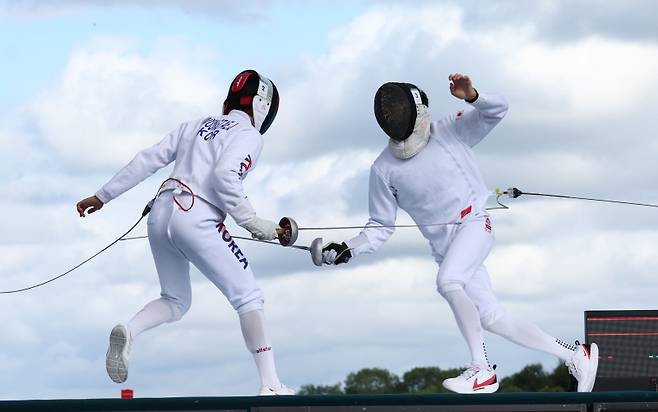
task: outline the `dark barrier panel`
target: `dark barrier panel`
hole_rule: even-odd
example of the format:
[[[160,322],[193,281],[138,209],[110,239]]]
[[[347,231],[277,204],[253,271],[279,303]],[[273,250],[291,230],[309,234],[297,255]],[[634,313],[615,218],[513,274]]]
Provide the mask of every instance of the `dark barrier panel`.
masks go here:
[[[604,311],[585,311],[585,334],[587,343],[596,342],[599,348],[599,364],[596,383],[593,391],[643,390],[656,390],[658,373],[658,310],[606,310]]]
[[[407,412],[554,412],[558,411],[565,412],[588,412],[587,404],[561,404],[559,405],[403,405],[391,405],[369,406],[364,405],[356,406],[318,406],[288,407],[284,406],[280,407],[254,407],[249,410],[252,412],[398,412],[402,411]]]
[[[394,411],[417,412],[442,411],[522,412],[561,411],[577,411],[586,412],[590,410],[609,411],[658,410],[658,409],[640,409],[648,404],[655,408],[658,403],[658,393],[654,392],[627,392],[572,393],[507,393],[472,395],[442,394],[353,395],[337,396],[292,396],[270,397],[211,397],[111,399],[62,400],[0,401],[0,411],[99,412],[122,411],[210,411],[243,412],[326,412],[330,411],[347,412],[390,412]],[[637,409],[614,409],[615,407],[622,408],[630,406]]]
[[[658,402],[638,402],[634,403],[594,403],[592,410],[594,412],[639,412],[646,412],[650,411],[654,412],[658,411]]]

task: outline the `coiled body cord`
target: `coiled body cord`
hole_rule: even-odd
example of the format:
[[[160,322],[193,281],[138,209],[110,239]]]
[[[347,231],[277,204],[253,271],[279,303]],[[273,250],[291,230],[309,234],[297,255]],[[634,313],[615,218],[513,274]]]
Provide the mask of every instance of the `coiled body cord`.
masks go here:
[[[75,266],[62,273],[47,280],[33,285],[17,289],[4,291],[0,291],[0,295],[17,293],[26,291],[40,287],[52,282],[65,276],[87,263],[123,239],[134,230],[143,219],[151,210],[155,201],[164,188],[165,184],[170,181],[174,181],[187,190],[192,197],[191,205],[187,208],[184,208],[174,196],[174,201],[180,209],[186,212],[190,210],[194,205],[195,196],[190,187],[178,179],[174,178],[168,178],[160,185],[153,199],[150,200],[145,207],[139,219],[122,235],[100,250],[96,253]]]

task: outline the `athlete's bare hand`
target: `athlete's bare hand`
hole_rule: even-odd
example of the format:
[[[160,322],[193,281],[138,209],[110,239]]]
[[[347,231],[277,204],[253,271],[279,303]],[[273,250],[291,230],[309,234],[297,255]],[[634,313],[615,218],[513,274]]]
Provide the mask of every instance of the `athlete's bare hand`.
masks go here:
[[[449,75],[450,85],[450,90],[452,95],[460,99],[468,100],[472,100],[477,97],[477,93],[473,87],[470,78],[466,75],[457,73]]]
[[[95,196],[88,197],[78,202],[76,206],[78,212],[81,217],[85,217],[85,212],[93,213],[102,208],[104,204],[98,197],[94,195]]]

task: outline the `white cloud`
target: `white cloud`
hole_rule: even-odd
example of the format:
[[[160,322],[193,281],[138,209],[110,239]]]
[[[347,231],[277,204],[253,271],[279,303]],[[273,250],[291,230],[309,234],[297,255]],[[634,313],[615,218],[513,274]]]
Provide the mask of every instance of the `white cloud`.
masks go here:
[[[553,45],[534,42],[527,43],[515,51],[510,51],[503,61],[510,78],[519,83],[518,88],[537,99],[544,99],[551,103],[551,116],[558,118],[575,117],[585,121],[600,121],[608,116],[633,116],[638,110],[638,103],[654,99],[658,89],[654,75],[658,67],[658,46],[651,44],[638,44],[614,40],[591,37],[575,43]],[[546,118],[545,107],[537,107],[535,112],[522,112],[523,118],[527,119]]]
[[[230,19],[244,20],[256,18],[265,18],[266,12],[270,7],[270,0],[257,0],[246,3],[242,2],[238,3],[224,1],[220,3],[210,0],[164,0],[150,1],[128,0],[87,1],[75,0],[54,0],[47,2],[28,0],[17,1],[13,0],[0,0],[0,16],[6,16],[25,19],[52,19],[64,16],[79,14],[94,8],[125,7],[170,8],[186,12],[209,16],[213,19],[232,20]]]
[[[156,143],[181,122],[220,111],[220,81],[216,70],[212,70],[213,53],[200,47],[192,47],[176,39],[163,40],[153,53],[147,55],[136,51],[130,41],[113,38],[95,40],[73,53],[65,70],[52,86],[42,93],[31,107],[35,125],[42,133],[42,137],[70,169],[101,170],[115,169],[124,164],[139,150]]]
[[[316,156],[306,160],[289,160],[268,163],[244,183],[259,211],[267,216],[290,215],[300,222],[305,222],[304,226],[325,226],[338,221],[345,221],[351,195],[347,194],[337,195],[348,181],[364,173],[368,173],[371,164],[376,154],[370,151],[354,150],[347,156],[342,156],[336,153],[322,156]],[[271,144],[266,144],[265,151],[269,151]],[[266,156],[271,158],[271,152]]]
[[[372,96],[379,85],[386,81],[403,79],[411,66],[415,75],[421,66],[426,66],[454,42],[468,38],[461,27],[461,9],[449,4],[438,4],[415,9],[398,6],[377,7],[358,17],[348,25],[333,32],[330,37],[330,51],[324,55],[307,57],[300,62],[301,67],[293,73],[282,73],[282,102],[276,128],[272,132],[272,140],[287,142],[286,146],[280,146],[273,151],[279,157],[330,151],[339,153],[357,147],[381,148],[386,140],[375,140],[374,136],[382,134],[375,129],[372,112]],[[447,72],[441,78],[447,78]]]

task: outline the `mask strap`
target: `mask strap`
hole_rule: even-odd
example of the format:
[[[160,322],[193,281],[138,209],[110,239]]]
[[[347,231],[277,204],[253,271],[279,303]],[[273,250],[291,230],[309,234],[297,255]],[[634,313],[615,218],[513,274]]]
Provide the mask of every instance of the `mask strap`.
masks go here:
[[[419,89],[413,86],[410,86],[409,89],[413,99],[416,105],[421,105],[423,104],[422,99],[421,93],[420,93]]]

